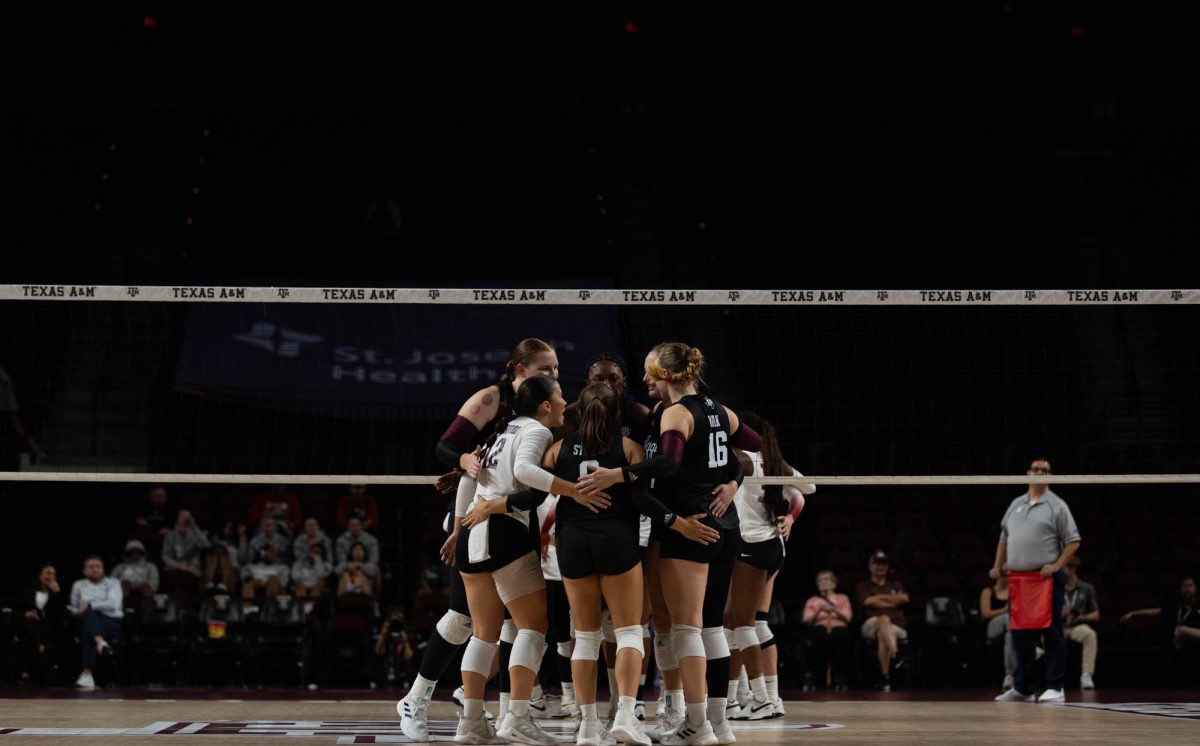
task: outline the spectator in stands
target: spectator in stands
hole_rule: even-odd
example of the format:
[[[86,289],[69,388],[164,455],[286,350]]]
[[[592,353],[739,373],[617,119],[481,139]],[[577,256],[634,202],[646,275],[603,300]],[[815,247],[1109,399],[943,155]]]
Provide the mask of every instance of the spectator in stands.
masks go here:
[[[272,547],[279,558],[284,559],[290,557],[291,543],[283,534],[279,533],[278,522],[269,517],[263,517],[260,522],[260,530],[249,543],[249,557],[258,557],[266,546]]]
[[[318,599],[325,594],[326,587],[326,581],[333,571],[332,563],[326,558],[324,546],[319,541],[309,544],[303,556],[294,563],[291,572],[294,596],[301,599]]]
[[[56,568],[49,563],[41,567],[36,581],[23,592],[19,600],[20,622],[20,645],[18,656],[21,683],[30,683],[33,672],[45,671],[51,665],[46,647],[53,643],[57,632],[62,626],[66,604],[66,600],[57,581]]]
[[[1172,627],[1172,642],[1175,649],[1181,651],[1200,652],[1200,604],[1196,596],[1197,588],[1194,575],[1184,577],[1180,586],[1180,595],[1177,603],[1169,606],[1145,608],[1128,612],[1120,618],[1122,625],[1135,617],[1165,618]]]
[[[1077,573],[1080,562],[1079,556],[1072,556],[1066,563],[1066,582],[1064,586],[1064,604],[1061,611],[1065,633],[1068,640],[1082,645],[1082,672],[1080,680],[1081,689],[1090,690],[1095,688],[1093,679],[1097,654],[1097,633],[1087,622],[1098,622],[1100,615],[1096,590],[1090,583],[1080,580]]]
[[[1001,573],[992,586],[984,588],[981,592],[979,605],[981,618],[986,622],[986,635],[989,642],[993,644],[1003,638],[1004,677],[1001,691],[1007,691],[1013,688],[1016,665],[1016,658],[1009,626],[1009,592],[1007,576]]]
[[[415,648],[406,630],[404,611],[398,607],[390,607],[379,633],[375,639],[374,653],[381,658],[386,680],[389,685],[398,685],[402,687],[408,687],[413,679],[415,659]]]
[[[139,509],[134,519],[134,537],[144,541],[146,537],[143,535],[157,536],[160,543],[170,531],[173,524],[174,510],[170,503],[167,491],[163,486],[155,486],[148,491],[146,501]]]
[[[249,511],[250,525],[259,525],[264,518],[271,518],[276,521],[279,532],[289,537],[301,526],[301,507],[297,498],[288,489],[286,485],[273,484],[265,491],[256,496]]]
[[[363,544],[366,554],[366,561],[376,565],[379,563],[379,544],[377,539],[364,531],[361,519],[352,516],[347,523],[347,531],[337,538],[335,556],[338,563],[345,562],[349,555],[350,546],[356,542]]]
[[[83,569],[84,578],[76,581],[72,586],[69,609],[81,622],[82,670],[76,682],[77,687],[94,690],[95,684],[93,673],[97,655],[110,654],[112,649],[108,641],[120,637],[123,612],[123,597],[121,585],[116,579],[105,576],[103,561],[97,554],[85,557]]]
[[[890,671],[892,660],[896,656],[900,641],[907,639],[903,607],[910,600],[901,583],[888,577],[890,566],[888,555],[882,550],[877,550],[869,559],[870,578],[859,583],[856,593],[858,605],[866,618],[862,626],[862,637],[876,643],[881,675],[875,687],[883,691],[890,691]]]
[[[158,568],[146,558],[145,546],[139,541],[134,539],[127,542],[124,549],[124,561],[113,568],[112,577],[120,582],[126,604],[132,608],[141,600],[157,593],[160,581]]]
[[[247,605],[247,613],[256,610],[254,606],[261,590],[264,601],[286,592],[290,578],[290,571],[288,566],[282,562],[274,546],[266,544],[257,560],[245,566],[242,571],[243,586],[242,591],[243,600]]]
[[[308,555],[310,543],[318,543],[323,547],[325,560],[332,563],[334,557],[332,543],[327,535],[322,531],[316,518],[311,516],[304,521],[304,531],[294,539],[291,555],[299,560],[304,558]]]
[[[213,539],[211,547],[207,556],[204,576],[208,590],[219,593],[234,591],[240,567],[245,564],[249,554],[245,525],[227,520],[222,523],[221,533]]]
[[[338,527],[342,529],[346,528],[350,517],[357,517],[361,519],[364,530],[373,531],[378,521],[378,511],[376,498],[368,490],[367,485],[358,484],[349,486],[349,492],[342,495],[339,500],[336,518]]]
[[[809,666],[809,671],[816,681],[825,682],[826,666],[831,663],[835,688],[840,691],[845,689],[845,683],[853,651],[853,642],[848,625],[852,617],[851,603],[846,595],[837,593],[837,576],[832,570],[824,569],[816,575],[818,594],[808,599],[803,612],[803,623],[810,628],[808,632],[814,654]]]
[[[1052,595],[1049,627],[1044,629],[1012,629],[1011,615],[1020,612],[1020,596],[1010,600],[1010,629],[1018,664],[1013,688],[997,697],[997,701],[1034,701],[1034,668],[1037,664],[1035,649],[1039,639],[1043,640],[1046,689],[1035,700],[1041,702],[1063,702],[1066,665],[1066,643],[1061,616],[1058,612],[1064,606],[1065,565],[1078,549],[1081,539],[1069,506],[1043,483],[1031,483],[1027,492],[1012,501],[1001,522],[1001,532],[990,576],[995,579],[1005,572],[1037,572],[1043,579],[1052,578]],[[1032,461],[1027,473],[1031,477],[1051,475],[1049,460],[1039,458]]]
[[[35,463],[39,463],[47,456],[23,423],[12,380],[4,369],[0,367],[0,434],[0,471],[19,471],[21,464],[20,453],[29,453]]]
[[[210,547],[208,537],[195,523],[193,516],[189,510],[180,510],[177,517],[174,530],[167,534],[163,544],[162,555],[167,588],[180,590],[186,594],[195,593],[199,585],[201,570],[202,552]]]
[[[349,593],[359,593],[372,594],[375,587],[373,582],[378,574],[378,566],[369,560],[365,546],[360,542],[355,541],[349,546],[349,557],[337,566],[335,571],[339,579],[338,584],[338,595]]]

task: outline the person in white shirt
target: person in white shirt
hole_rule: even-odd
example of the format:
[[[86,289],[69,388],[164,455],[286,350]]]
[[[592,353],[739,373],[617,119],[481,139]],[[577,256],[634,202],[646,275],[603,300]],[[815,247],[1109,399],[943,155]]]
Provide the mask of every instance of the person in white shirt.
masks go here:
[[[123,593],[131,608],[136,605],[136,600],[151,596],[158,591],[160,580],[158,568],[146,558],[146,551],[143,543],[135,539],[130,539],[124,547],[125,560],[114,568],[112,576],[121,583]]]
[[[778,694],[777,651],[773,649],[774,637],[766,621],[773,591],[774,580],[783,566],[786,554],[785,544],[795,519],[804,507],[805,497],[817,491],[814,484],[765,487],[759,484],[742,484],[735,496],[743,542],[735,567],[726,617],[725,633],[733,653],[726,715],[737,720],[754,720],[783,716],[784,712],[782,701]],[[746,476],[804,476],[783,459],[774,427],[755,413],[742,411],[738,416],[763,437],[761,453],[739,452]],[[749,691],[742,695],[738,693],[739,673],[744,663]]]
[[[78,688],[95,689],[93,671],[97,656],[112,653],[108,639],[114,639],[121,634],[121,622],[123,615],[123,594],[120,582],[113,578],[106,577],[103,561],[99,555],[89,555],[84,559],[83,571],[84,577],[73,584],[71,591],[69,610],[80,619],[82,628],[82,671],[76,682]]]
[[[461,523],[467,534],[456,543],[456,558],[466,589],[474,630],[462,660],[465,702],[456,740],[489,735],[482,716],[483,692],[497,649],[505,608],[509,611],[518,630],[510,660],[510,709],[497,733],[500,738],[532,744],[558,744],[532,720],[529,709],[532,689],[544,653],[547,624],[546,587],[530,522],[530,511],[518,509],[490,516],[481,511],[468,512]],[[503,501],[528,487],[539,492],[579,497],[577,485],[552,475],[540,465],[552,438],[549,428],[562,426],[566,404],[557,381],[548,377],[531,377],[521,384],[513,403],[515,418],[501,422],[480,457],[477,501]]]
[[[243,601],[252,608],[259,590],[262,589],[265,600],[286,592],[290,578],[290,568],[281,561],[274,546],[268,544],[262,550],[262,559],[243,568],[243,587],[242,591]]]

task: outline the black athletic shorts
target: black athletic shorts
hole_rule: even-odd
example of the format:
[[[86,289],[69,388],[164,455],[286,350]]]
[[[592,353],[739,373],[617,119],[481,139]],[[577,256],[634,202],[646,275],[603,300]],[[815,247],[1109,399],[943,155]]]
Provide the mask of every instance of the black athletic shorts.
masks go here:
[[[720,538],[714,543],[705,545],[683,537],[679,532],[669,528],[664,531],[661,541],[660,559],[681,559],[708,564],[720,560],[735,561],[742,543],[738,528],[728,529],[722,528],[712,516],[706,515],[700,522],[720,532]]]
[[[768,576],[780,570],[784,563],[785,553],[782,537],[776,537],[769,540],[751,543],[743,542],[738,557],[738,561],[767,572]]]
[[[477,526],[472,528],[462,527],[456,547],[456,567],[459,571],[469,573],[495,572],[534,550],[540,551],[540,547],[535,547],[529,527],[518,520],[503,514],[491,516],[484,527]],[[474,564],[469,561],[469,542],[471,531],[485,530],[489,531],[488,550],[490,558]]]
[[[641,559],[637,522],[625,521],[589,520],[558,526],[556,536],[557,555],[561,574],[566,579],[579,579],[595,575],[619,575],[637,566]]]

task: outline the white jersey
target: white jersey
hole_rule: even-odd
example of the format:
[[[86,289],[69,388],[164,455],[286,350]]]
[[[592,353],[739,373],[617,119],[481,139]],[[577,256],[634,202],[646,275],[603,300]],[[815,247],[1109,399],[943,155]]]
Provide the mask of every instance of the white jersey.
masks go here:
[[[541,467],[542,458],[552,442],[552,433],[534,418],[518,417],[511,421],[483,456],[484,460],[479,474],[476,494],[488,500],[500,500],[529,487],[549,492],[553,485],[554,475]],[[484,526],[490,518],[478,524],[469,536],[470,562],[479,562],[490,557],[487,546],[488,530],[475,530]],[[528,527],[530,520],[529,511],[517,510],[496,517],[514,519]]]
[[[740,531],[743,541],[749,543],[756,543],[773,539],[780,535],[774,516],[761,499],[764,493],[764,485],[744,483],[736,493],[734,499],[740,522]],[[816,484],[803,484],[798,487],[784,486],[784,496],[790,500],[797,494],[808,495],[816,491]],[[753,464],[753,473],[744,475],[748,477],[764,477],[763,460],[760,453],[744,452]],[[791,476],[802,477],[801,473],[793,468]]]

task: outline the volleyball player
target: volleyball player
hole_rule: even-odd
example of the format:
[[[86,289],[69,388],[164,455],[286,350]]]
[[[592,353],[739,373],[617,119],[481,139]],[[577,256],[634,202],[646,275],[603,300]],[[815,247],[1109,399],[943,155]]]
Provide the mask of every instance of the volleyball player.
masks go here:
[[[705,694],[726,694],[729,669],[729,651],[722,624],[734,561],[741,541],[732,500],[737,484],[726,480],[740,472],[736,459],[730,459],[730,446],[757,451],[762,441],[751,428],[742,426],[733,412],[699,391],[704,361],[700,350],[681,343],[662,343],[655,348],[656,357],[648,372],[664,401],[672,403],[662,412],[660,452],[655,458],[623,469],[601,468],[580,480],[581,492],[586,495],[620,482],[671,478],[671,508],[679,514],[706,513],[703,522],[719,531],[720,539],[712,545],[699,545],[667,533],[661,541],[660,560],[664,596],[672,621],[673,646],[679,662],[687,708],[686,721],[674,732],[660,735],[662,744],[732,744],[736,739],[724,718],[725,696],[710,697],[706,707]]]
[[[636,401],[629,387],[628,366],[620,356],[609,352],[600,352],[590,358],[585,368],[585,385],[607,383],[618,395],[621,420],[621,435],[633,438],[643,437],[651,411],[646,406]],[[606,663],[610,695],[609,711],[606,718],[611,723],[618,707],[618,690],[615,673],[617,649],[615,634],[610,614],[606,610],[602,618],[603,652]],[[651,652],[649,624],[650,611],[649,584],[644,582],[643,615],[641,622],[643,633],[643,655],[639,677],[638,698],[635,710],[640,721],[644,716],[643,693]],[[578,430],[578,401],[568,406],[564,434]],[[642,514],[639,530],[639,544],[644,550],[648,544],[652,524],[648,516]]]
[[[547,622],[546,589],[537,549],[531,539],[529,510],[514,510],[491,517],[473,512],[464,516],[465,541],[457,542],[456,561],[466,588],[473,630],[461,663],[466,700],[455,739],[459,743],[482,743],[498,736],[506,741],[549,746],[558,742],[542,730],[530,716],[530,696],[544,652]],[[547,376],[527,379],[519,388],[513,401],[514,420],[503,419],[482,452],[477,499],[502,505],[527,486],[540,492],[595,500],[607,499],[600,495],[583,498],[573,483],[554,476],[540,465],[552,438],[549,428],[561,426],[566,403],[557,382]],[[509,667],[511,694],[508,713],[495,733],[483,714],[483,692],[498,646],[501,625],[506,608],[518,628]]]
[[[744,484],[735,495],[743,543],[735,564],[727,614],[726,635],[730,642],[732,670],[729,686],[727,715],[736,719],[757,720],[776,717],[777,677],[774,666],[768,675],[762,650],[775,642],[765,618],[755,619],[769,579],[773,580],[784,564],[786,535],[790,533],[792,523],[804,505],[804,496],[816,491],[815,485],[765,487],[758,484]],[[803,476],[783,459],[774,427],[753,412],[741,412],[740,421],[762,435],[762,447],[759,453],[742,451],[750,465],[746,472],[747,476]],[[746,670],[751,696],[739,707],[737,696],[738,675],[743,664]]]
[[[572,648],[571,619],[569,604],[559,563],[556,538],[557,530],[557,509],[561,497],[551,494],[536,509],[536,522],[539,528],[539,543],[541,547],[541,568],[547,587],[548,623],[548,636],[555,646],[555,663],[563,693],[560,710],[552,710],[548,707],[550,700],[543,700],[542,712],[538,712],[538,705],[540,686],[535,686],[533,700],[534,716],[542,718],[560,717],[565,714],[574,715],[578,714],[573,684],[571,661]]]
[[[558,377],[558,360],[554,349],[541,339],[527,338],[516,346],[498,383],[478,391],[468,399],[437,444],[437,456],[447,465],[464,473],[458,485],[459,503],[465,497],[467,505],[475,494],[475,477],[479,472],[479,447],[493,432],[501,417],[511,412],[511,402],[520,385],[528,378],[538,376]],[[396,709],[401,718],[401,729],[406,736],[418,742],[428,741],[427,708],[437,683],[454,658],[457,651],[471,637],[471,618],[461,577],[455,572],[450,583],[450,606],[431,634],[421,661],[418,676],[408,693],[397,702]],[[441,550],[441,557],[446,564],[453,566],[462,517],[451,508],[446,520],[447,539]]]

